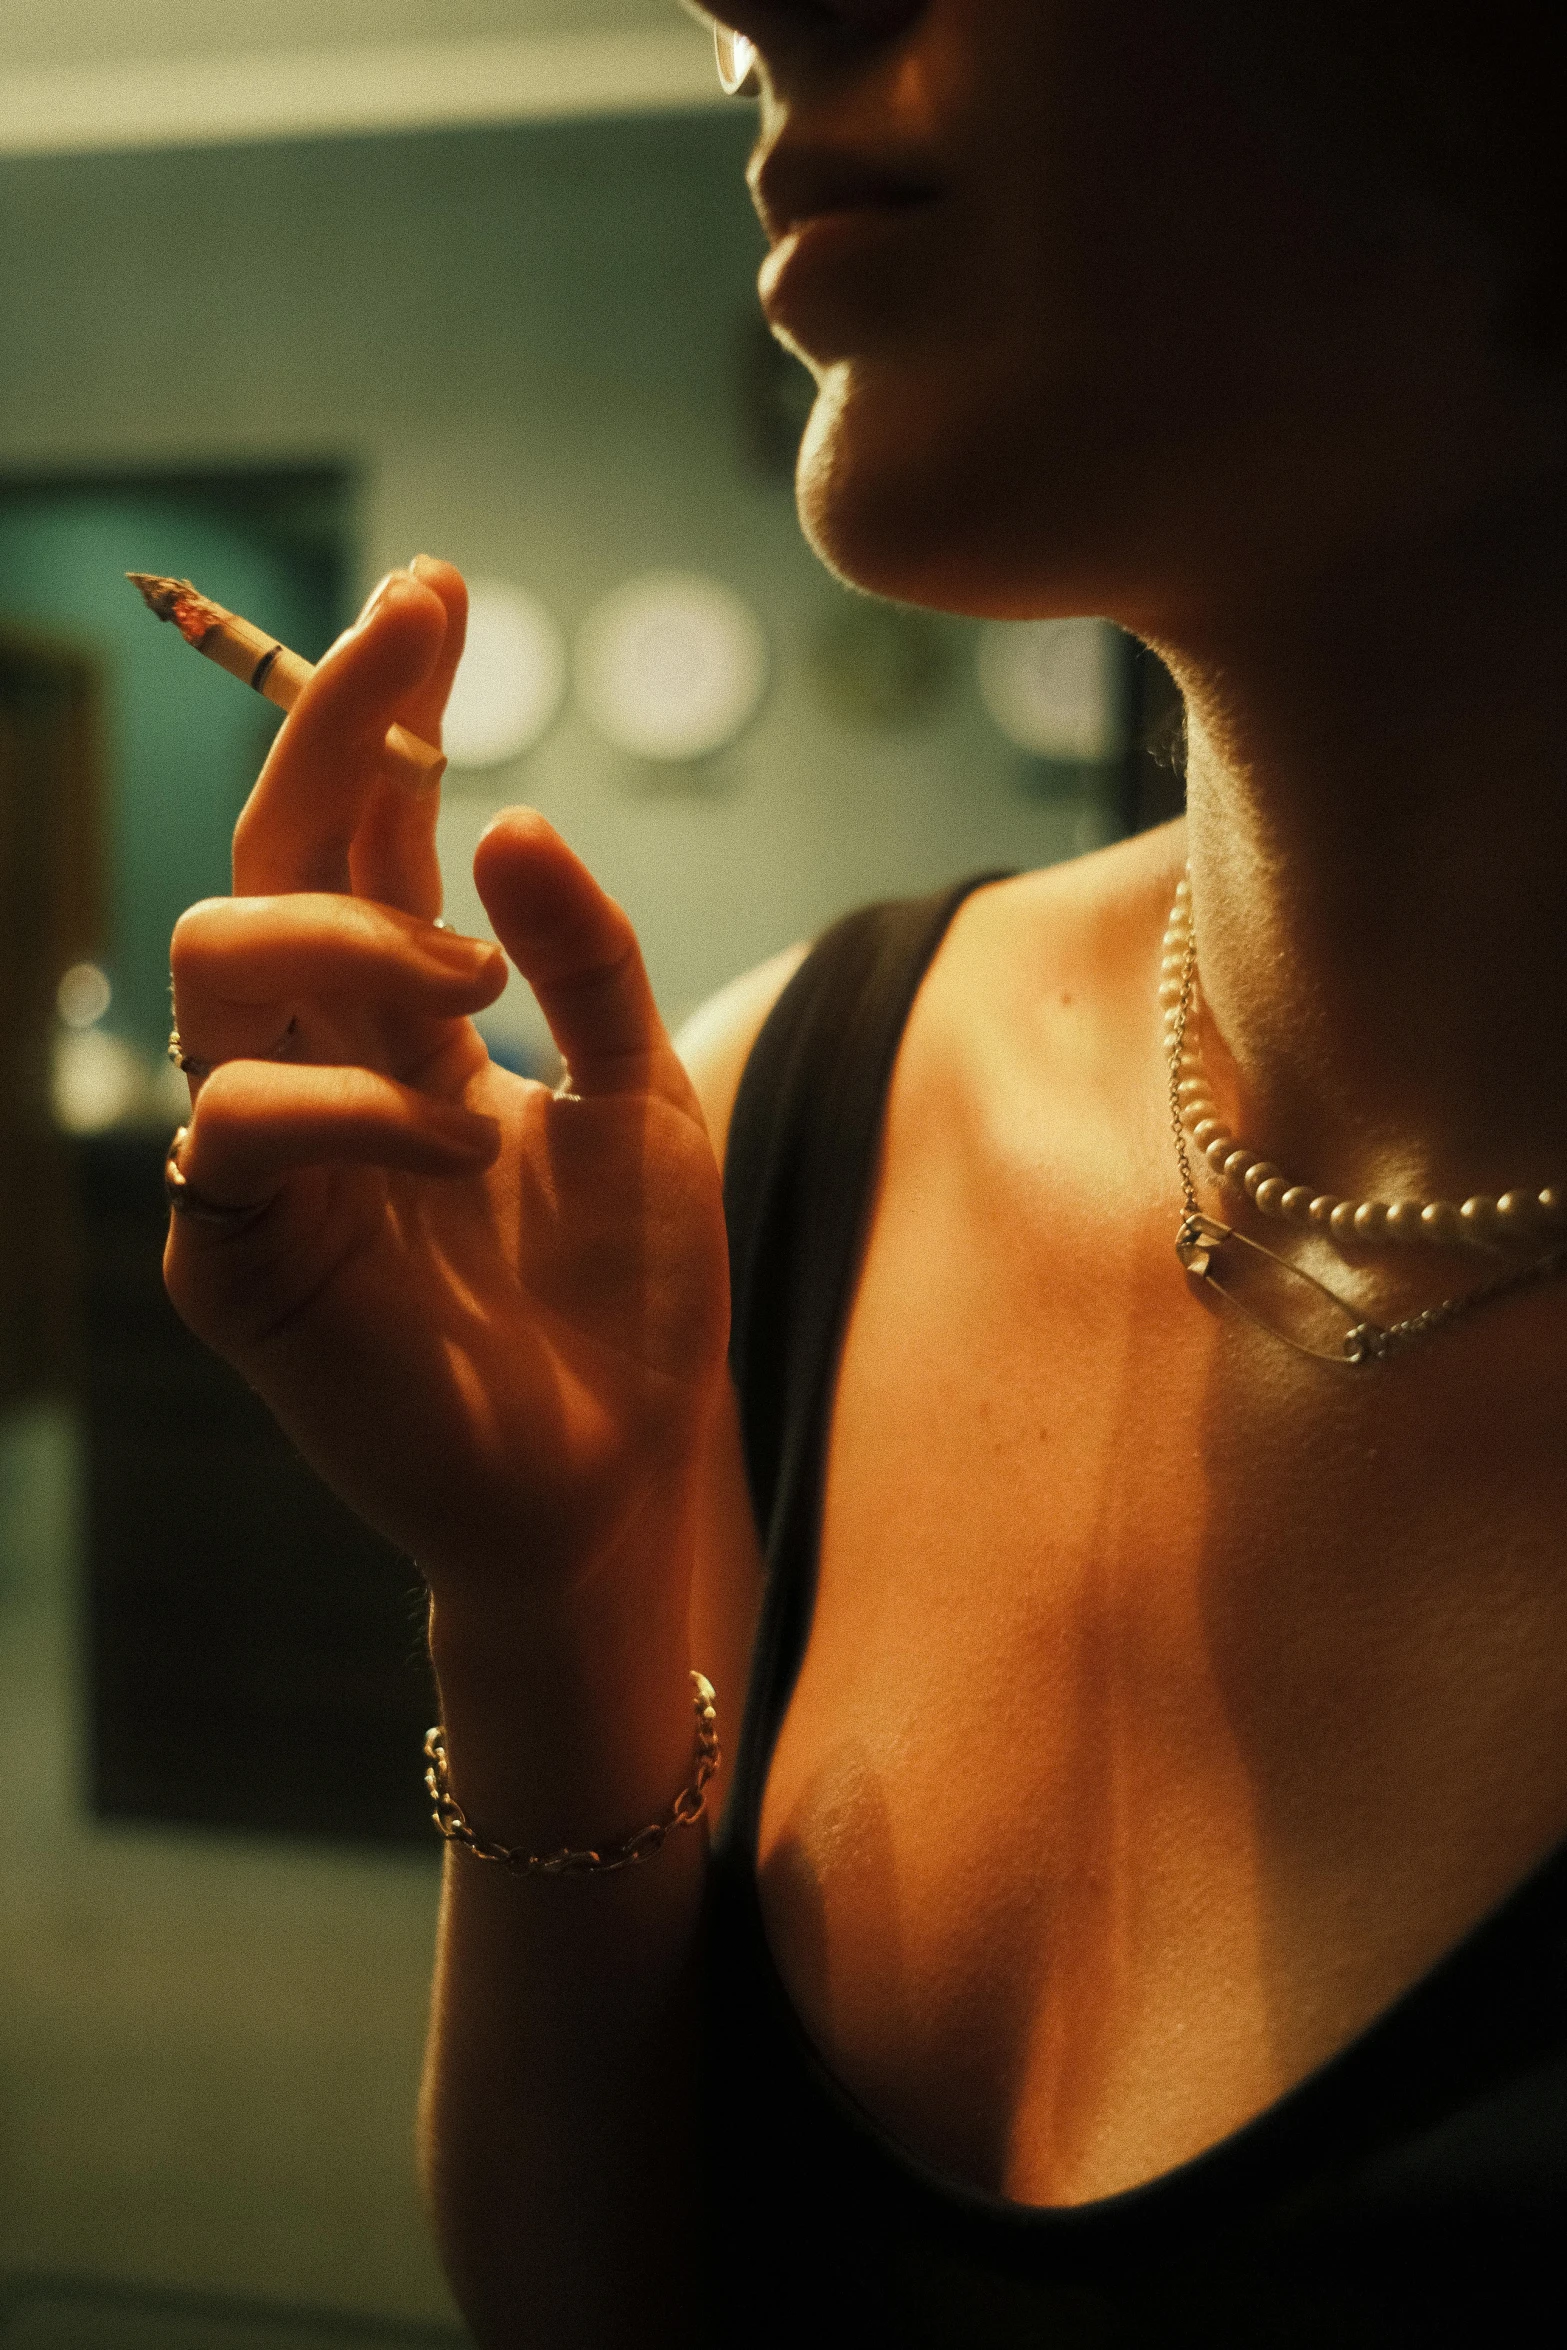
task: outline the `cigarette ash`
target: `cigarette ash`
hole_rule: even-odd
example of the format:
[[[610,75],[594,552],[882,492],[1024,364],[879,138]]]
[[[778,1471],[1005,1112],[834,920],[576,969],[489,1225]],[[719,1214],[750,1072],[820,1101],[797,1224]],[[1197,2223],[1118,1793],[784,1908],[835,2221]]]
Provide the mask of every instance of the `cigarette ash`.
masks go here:
[[[137,588],[148,608],[160,619],[176,626],[188,644],[198,649],[225,617],[221,609],[200,593],[190,581],[132,572],[125,575]]]

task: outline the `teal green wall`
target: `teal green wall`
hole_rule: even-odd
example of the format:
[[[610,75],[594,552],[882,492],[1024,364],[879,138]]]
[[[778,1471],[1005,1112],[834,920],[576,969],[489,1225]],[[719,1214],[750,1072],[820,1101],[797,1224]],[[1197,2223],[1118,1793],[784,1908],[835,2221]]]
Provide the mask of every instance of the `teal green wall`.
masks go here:
[[[10,620],[91,652],[100,673],[110,774],[110,930],[104,958],[116,991],[109,1024],[155,1053],[168,1029],[167,938],[183,905],[229,888],[229,841],[234,822],[277,721],[277,714],[186,649],[175,630],[155,622],[123,575],[131,567],[211,582],[225,599],[304,651],[318,655],[335,631],[338,614],[322,587],[257,526],[205,507],[192,496],[154,490],[22,496],[0,490],[0,624]]]

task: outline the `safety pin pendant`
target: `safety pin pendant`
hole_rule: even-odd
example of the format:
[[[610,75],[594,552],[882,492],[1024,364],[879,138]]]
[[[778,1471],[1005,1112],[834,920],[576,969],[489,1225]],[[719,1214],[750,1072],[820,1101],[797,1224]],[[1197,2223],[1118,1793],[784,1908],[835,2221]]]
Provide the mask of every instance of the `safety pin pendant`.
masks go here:
[[[1390,1335],[1380,1324],[1358,1318],[1350,1307],[1326,1285],[1257,1242],[1210,1217],[1194,1212],[1184,1218],[1175,1243],[1177,1257],[1190,1278],[1201,1282],[1257,1326],[1304,1355],[1340,1366],[1359,1367],[1385,1360],[1392,1351]],[[1331,1309],[1332,1320],[1322,1331],[1325,1341],[1336,1334],[1336,1343],[1312,1344],[1265,1315],[1245,1293],[1249,1255],[1275,1270],[1266,1280],[1282,1275]],[[1226,1262],[1233,1279],[1221,1278],[1220,1265]]]

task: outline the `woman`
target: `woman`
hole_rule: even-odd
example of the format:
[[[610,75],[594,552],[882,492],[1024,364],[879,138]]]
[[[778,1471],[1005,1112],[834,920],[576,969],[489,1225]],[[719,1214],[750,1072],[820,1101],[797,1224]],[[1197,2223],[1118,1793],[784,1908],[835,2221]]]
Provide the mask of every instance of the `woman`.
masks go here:
[[[166,1271],[180,1311],[257,1385],[319,1470],[425,1570],[452,1799],[480,1839],[522,1855],[617,1844],[692,1781],[691,1665],[720,1693],[722,1833],[677,1826],[644,1865],[535,1883],[460,1848],[449,1853],[422,2135],[444,2258],[480,2341],[578,2345],[677,2340],[1424,2342],[1519,2331],[1567,2186],[1562,2003],[1567,1316],[1553,1187],[1567,1171],[1567,888],[1560,724],[1564,517],[1559,38],[1544,8],[1495,9],[1450,35],[1401,2],[1260,12],[1210,0],[728,0],[762,90],[752,189],[770,236],[762,305],[819,384],[799,470],[804,525],[830,565],[872,592],[989,616],[1108,613],[1160,649],[1189,714],[1189,821],[1073,865],[870,916],[741,982],[670,1046],[624,918],[538,817],[512,811],[480,843],[475,875],[498,934],[541,1000],[570,1072],[556,1095],[492,1069],[468,1020],[503,984],[495,950],[441,932],[430,817],[377,770],[390,720],[433,731],[462,639],[462,583],[438,562],[391,576],[299,703],[237,831],[234,898],[193,909],[174,938],[178,1024],[200,1069]],[[1416,1318],[1517,1269],[1529,1278],[1445,1325]],[[732,1255],[739,1405],[723,1368]]]

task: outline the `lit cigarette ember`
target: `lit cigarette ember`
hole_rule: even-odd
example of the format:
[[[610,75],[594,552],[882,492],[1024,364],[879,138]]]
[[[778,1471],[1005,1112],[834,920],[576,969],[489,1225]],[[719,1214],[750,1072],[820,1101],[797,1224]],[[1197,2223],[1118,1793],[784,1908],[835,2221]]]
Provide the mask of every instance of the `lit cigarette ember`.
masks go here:
[[[227,615],[195,589],[191,582],[131,572],[128,576],[137,587],[150,609],[161,619],[177,626],[188,644],[199,650],[204,638]]]
[[[175,626],[188,645],[285,711],[292,710],[315,666],[242,617],[227,610],[183,579],[132,572],[126,574],[156,617]],[[414,780],[430,785],[437,781],[445,765],[444,754],[398,724],[387,735],[388,750],[415,770]]]

